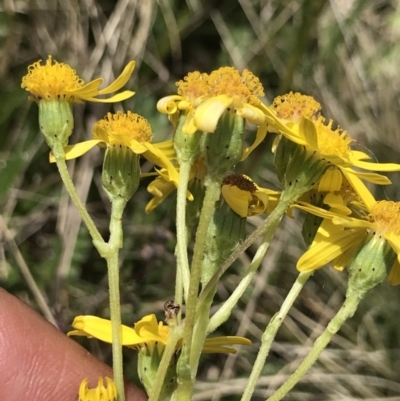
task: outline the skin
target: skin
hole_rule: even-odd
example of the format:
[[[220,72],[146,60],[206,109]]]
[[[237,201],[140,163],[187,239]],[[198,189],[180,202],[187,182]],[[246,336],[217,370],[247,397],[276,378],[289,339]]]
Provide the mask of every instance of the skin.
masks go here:
[[[63,401],[77,401],[79,385],[84,378],[89,378],[89,388],[96,387],[99,376],[105,376],[112,377],[112,370],[93,356],[86,350],[49,323],[37,313],[21,301],[0,288],[0,399],[6,401],[19,401],[27,399],[34,401],[52,400]],[[126,401],[144,401],[148,398],[143,391],[131,385],[126,385]]]

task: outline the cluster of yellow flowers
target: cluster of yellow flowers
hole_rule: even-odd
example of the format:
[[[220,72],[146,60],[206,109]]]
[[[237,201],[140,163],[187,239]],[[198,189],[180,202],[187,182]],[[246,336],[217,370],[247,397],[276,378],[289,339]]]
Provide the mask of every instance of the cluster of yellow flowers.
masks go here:
[[[400,284],[400,203],[375,199],[363,181],[381,185],[391,184],[388,178],[375,172],[400,171],[400,164],[372,163],[366,153],[351,148],[353,141],[348,133],[325,119],[321,112],[321,105],[311,97],[296,93],[279,96],[268,106],[263,101],[264,91],[259,79],[246,69],[242,73],[231,67],[224,67],[210,73],[193,72],[177,83],[177,93],[159,100],[157,110],[167,115],[174,128],[174,138],[165,142],[153,143],[153,133],[150,125],[144,117],[132,112],[109,114],[94,124],[92,139],[76,144],[69,144],[68,140],[73,128],[70,110],[74,102],[118,102],[133,96],[135,92],[125,91],[108,98],[98,98],[121,89],[128,82],[135,64],[132,60],[117,79],[105,89],[98,89],[103,79],[97,79],[85,84],[70,66],[54,61],[50,55],[44,66],[40,61],[30,66],[21,84],[31,95],[29,99],[38,103],[41,130],[51,148],[50,161],[54,162],[60,157],[66,160],[81,156],[97,145],[106,149],[110,159],[107,177],[118,184],[106,186],[111,197],[123,194],[127,199],[133,195],[138,185],[129,186],[126,175],[137,181],[139,177],[132,177],[137,170],[126,167],[126,152],[138,159],[140,154],[156,165],[156,178],[148,185],[148,190],[153,196],[145,209],[149,213],[179,186],[183,165],[189,161],[189,168],[185,191],[189,207],[204,196],[205,188],[217,179],[222,201],[242,220],[249,216],[272,213],[280,202],[287,202],[284,212],[290,213],[294,207],[318,217],[318,224],[310,228],[306,221],[303,232],[310,249],[298,260],[297,269],[302,272],[312,271],[332,262],[334,269],[342,270],[349,265],[361,247],[373,240],[379,244],[373,249],[384,249],[385,254],[390,253],[387,277],[392,285]],[[273,145],[276,169],[283,191],[260,187],[250,177],[234,173],[235,166],[250,155],[265,138],[268,133],[276,135]],[[169,327],[157,322],[155,315],[147,315],[133,327],[122,326],[122,345],[157,354],[160,360],[169,336]],[[83,335],[112,343],[111,321],[92,316],[78,316],[73,323],[74,330],[68,335]],[[230,344],[250,344],[249,340],[239,337],[218,337],[206,339],[202,348],[203,352],[235,353]],[[249,146],[245,146],[245,123],[256,126],[255,140]],[[104,399],[114,399],[116,390],[112,389],[108,398],[104,390]],[[84,400],[87,387],[86,381],[79,396]],[[179,352],[183,344],[180,338],[176,348]],[[142,378],[146,387],[154,385]],[[209,278],[202,280],[203,288],[208,282]],[[118,163],[113,159],[122,159],[124,163]],[[199,201],[196,213],[202,208]],[[104,388],[102,380],[98,387]]]

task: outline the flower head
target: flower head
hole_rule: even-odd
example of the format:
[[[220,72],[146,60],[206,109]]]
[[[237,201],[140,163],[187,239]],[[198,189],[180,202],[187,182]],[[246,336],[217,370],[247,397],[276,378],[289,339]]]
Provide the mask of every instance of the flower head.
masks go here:
[[[128,148],[137,155],[141,154],[150,161],[156,165],[164,167],[167,172],[169,179],[177,185],[179,177],[175,168],[169,159],[173,146],[171,141],[156,144],[152,144],[153,135],[150,124],[144,117],[132,112],[123,113],[119,111],[115,114],[109,113],[102,119],[95,123],[93,130],[93,139],[65,147],[65,156],[67,160],[79,157],[87,152],[95,146],[108,147],[123,146]],[[50,156],[50,161],[55,161],[54,157]]]
[[[223,113],[227,111],[233,112],[247,121],[260,126],[255,143],[243,155],[247,157],[248,153],[264,139],[266,132],[264,124],[265,117],[260,107],[260,97],[264,96],[263,88],[258,78],[246,69],[241,73],[232,67],[223,67],[208,74],[197,72],[190,73],[182,80],[177,83],[177,95],[172,95],[161,99],[156,106],[161,113],[167,114],[176,121],[173,117],[183,112],[185,113],[185,121],[182,129],[184,133],[190,135],[197,131],[209,133],[215,132],[219,120]]]
[[[109,378],[105,376],[107,387],[104,386],[102,377],[99,377],[98,383],[97,387],[93,388],[89,388],[88,383],[88,379],[85,379],[81,382],[78,395],[80,401],[117,401],[117,390],[115,385],[113,381]]]
[[[371,194],[363,200],[365,210],[361,209],[358,216],[349,216],[339,212],[341,210],[329,211],[310,206],[299,207],[324,219],[308,251],[298,260],[297,267],[299,271],[309,271],[320,268],[332,261],[335,268],[340,271],[349,263],[354,253],[363,242],[372,236],[388,243],[397,256],[387,280],[394,285],[400,284],[400,202],[384,201],[376,201]],[[365,185],[359,180],[357,187]],[[367,193],[366,189],[361,193]]]
[[[354,141],[347,132],[339,127],[334,128],[333,121],[326,122],[320,114],[320,105],[310,97],[291,93],[284,97],[280,97],[274,103],[272,107],[263,106],[269,128],[285,137],[290,141],[304,147],[322,160],[333,166],[337,166],[359,195],[363,188],[354,186],[357,181],[353,177],[358,177],[376,184],[384,185],[391,184],[389,179],[377,173],[361,172],[353,168],[377,171],[400,171],[400,165],[392,163],[373,163],[366,161],[371,158],[366,154],[352,149],[351,145]]]
[[[162,322],[158,322],[155,315],[151,314],[143,317],[141,320],[135,323],[134,328],[122,325],[122,345],[132,348],[138,349],[145,347],[152,349],[157,348],[158,352],[161,354],[168,340],[169,332],[169,327]],[[71,325],[76,329],[68,333],[69,336],[74,335],[90,337],[96,338],[108,343],[112,343],[112,336],[111,321],[106,319],[102,319],[95,316],[77,316]],[[251,345],[251,341],[243,337],[231,336],[225,336],[223,337],[214,337],[205,340],[203,349],[203,353],[236,353],[236,349],[230,345]],[[177,347],[181,347],[181,342],[179,342]]]
[[[48,56],[46,63],[42,65],[40,60],[34,63],[28,67],[28,73],[23,77],[21,87],[31,93],[29,100],[38,102],[41,100],[65,100],[76,103],[82,103],[82,101],[100,102],[105,103],[124,101],[135,94],[131,91],[125,91],[108,98],[100,99],[96,96],[109,94],[118,90],[126,84],[132,74],[135,64],[134,60],[129,62],[121,74],[112,84],[105,88],[100,90],[99,87],[103,82],[103,78],[98,78],[86,84],[84,82],[68,64],[60,63],[52,59],[52,56]]]

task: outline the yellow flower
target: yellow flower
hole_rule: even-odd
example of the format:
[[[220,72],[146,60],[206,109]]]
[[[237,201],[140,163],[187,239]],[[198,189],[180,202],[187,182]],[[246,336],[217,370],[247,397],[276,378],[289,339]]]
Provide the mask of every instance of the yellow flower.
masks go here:
[[[104,387],[103,378],[99,376],[98,384],[96,388],[90,389],[88,385],[88,379],[84,379],[81,383],[79,390],[78,397],[79,395],[79,401],[117,401],[117,390],[115,385],[113,381],[109,378],[105,376],[107,387]]]
[[[169,332],[169,327],[162,322],[158,322],[155,315],[151,314],[143,317],[140,321],[136,322],[133,328],[123,325],[121,326],[122,336],[122,345],[132,348],[138,349],[145,346],[151,350],[157,347],[158,353],[161,354],[168,340]],[[106,319],[102,319],[95,316],[77,316],[71,325],[76,329],[68,333],[68,336],[74,335],[95,338],[108,343],[112,343],[112,334],[111,321]],[[230,345],[251,345],[251,341],[243,337],[233,336],[206,338],[203,349],[203,353],[236,353],[236,349]],[[178,348],[181,348],[181,340],[178,344]]]
[[[169,141],[157,144],[152,144],[153,135],[150,124],[145,118],[135,113],[129,111],[126,113],[118,112],[115,114],[108,113],[105,118],[96,122],[93,128],[93,139],[73,145],[69,145],[64,148],[65,152],[65,156],[67,160],[76,158],[84,154],[97,145],[104,147],[119,146],[123,146],[127,147],[137,154],[141,154],[147,159],[156,165],[164,167],[168,175],[170,181],[178,185],[179,175],[169,158],[173,152],[173,146],[172,141]],[[50,161],[54,162],[55,158],[50,155]]]
[[[374,173],[356,171],[354,168],[383,172],[400,171],[400,165],[392,163],[373,163],[366,161],[371,157],[360,151],[352,150],[350,145],[353,140],[346,131],[339,128],[334,129],[332,120],[325,124],[323,117],[319,115],[320,105],[311,97],[290,93],[274,102],[272,107],[262,106],[266,116],[267,122],[272,129],[297,144],[305,147],[319,156],[321,160],[325,160],[332,165],[337,166],[356,191],[361,197],[369,195],[360,193],[365,187],[361,186],[357,187],[357,177],[379,185],[386,185],[391,183],[387,177]]]
[[[108,98],[103,99],[95,98],[100,95],[106,95],[116,91],[123,87],[128,81],[131,76],[135,66],[135,61],[130,61],[124,69],[120,76],[111,84],[105,88],[100,90],[99,87],[103,82],[103,78],[98,78],[86,84],[84,82],[69,65],[52,60],[52,56],[48,56],[46,64],[42,65],[40,60],[34,63],[28,67],[28,74],[23,77],[21,87],[31,93],[29,100],[38,102],[42,100],[58,99],[65,100],[76,103],[82,103],[83,100],[94,102],[106,103],[123,101],[133,96],[135,92],[129,91],[125,91]]]
[[[177,82],[178,94],[165,97],[158,101],[157,108],[161,113],[168,114],[173,121],[177,122],[177,117],[182,111],[186,113],[186,118],[183,127],[183,133],[190,135],[197,131],[212,133],[216,130],[217,124],[221,116],[225,111],[230,110],[250,123],[260,126],[257,133],[255,142],[243,152],[245,157],[265,138],[266,132],[265,117],[260,105],[259,97],[264,96],[263,88],[258,78],[246,69],[240,74],[234,67],[223,67],[209,74],[197,72],[190,73],[182,80]]]
[[[280,192],[259,187],[257,184],[248,177],[244,175],[234,174],[230,174],[224,177],[222,184],[221,192],[226,202],[231,208],[235,212],[242,217],[252,216],[267,213],[269,214],[276,206],[280,196]]]
[[[362,200],[365,206],[366,214],[360,209],[360,216],[352,217],[342,214],[340,210],[328,211],[308,205],[304,205],[299,208],[324,218],[323,222],[320,227],[309,250],[302,255],[297,264],[298,271],[311,271],[322,267],[333,260],[333,267],[340,271],[347,265],[354,253],[367,237],[372,235],[386,241],[397,255],[387,280],[394,285],[400,285],[400,202],[384,201],[376,201],[370,193]],[[357,188],[365,186],[357,177]],[[368,190],[366,188],[360,192],[366,194]]]

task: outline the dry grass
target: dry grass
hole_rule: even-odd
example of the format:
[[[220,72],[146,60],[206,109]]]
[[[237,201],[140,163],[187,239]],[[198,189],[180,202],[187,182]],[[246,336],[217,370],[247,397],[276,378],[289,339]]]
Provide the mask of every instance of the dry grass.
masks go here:
[[[3,134],[0,140],[0,201],[1,209],[0,278],[2,286],[28,302],[65,330],[76,314],[107,314],[107,291],[105,266],[92,249],[86,230],[80,226],[80,218],[61,187],[55,168],[48,165],[46,148],[38,131],[36,106],[28,103],[19,81],[30,63],[51,54],[58,60],[74,66],[86,81],[101,75],[109,83],[130,59],[136,59],[137,66],[130,84],[138,93],[123,106],[146,116],[152,124],[158,141],[171,134],[166,117],[156,114],[155,103],[161,96],[174,92],[174,81],[193,69],[208,71],[227,64],[243,69],[248,68],[260,77],[265,86],[267,103],[276,95],[292,90],[314,95],[323,105],[324,113],[352,135],[361,149],[382,162],[399,162],[400,27],[400,7],[397,1],[334,0],[330,1],[296,0],[183,1],[87,0],[18,1],[6,0],[0,8],[0,94],[1,104],[0,127]],[[355,317],[340,332],[312,370],[287,399],[300,400],[400,400],[400,359],[399,290],[384,284],[364,301]],[[204,358],[195,400],[235,400],[242,392],[264,328],[281,303],[295,278],[295,262],[305,248],[298,220],[286,219],[254,282],[223,329],[225,333],[250,336],[255,346],[227,358]],[[161,311],[163,302],[172,296],[174,271],[174,224],[172,218],[173,202],[166,202],[150,216],[142,215],[148,197],[145,180],[127,210],[125,247],[122,253],[123,311],[125,323],[133,322],[145,313]],[[314,275],[283,325],[259,383],[254,400],[262,400],[272,393],[298,365],[312,343],[341,304],[346,284],[346,273],[339,274],[327,268]],[[107,233],[109,205],[100,188],[100,153],[95,151],[70,165],[79,193],[102,232]],[[88,137],[94,121],[106,114],[109,106],[95,104],[76,107],[76,129],[72,141]],[[257,152],[250,172],[261,184],[276,185],[267,141]],[[219,287],[215,307],[226,298],[239,281],[243,268],[238,263],[224,278]],[[395,185],[375,191],[380,198],[399,199],[400,181],[397,174],[390,174]],[[100,357],[109,360],[109,349],[92,341],[83,343]],[[126,363],[131,379],[135,380],[135,362],[127,351]],[[248,228],[261,221],[253,218]],[[253,252],[243,257],[244,263]],[[152,167],[144,163],[144,171]],[[29,272],[34,283],[29,284]]]

